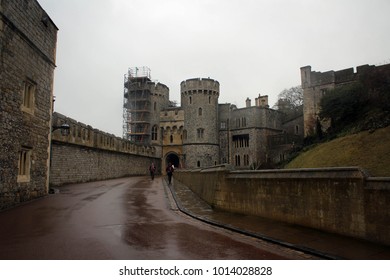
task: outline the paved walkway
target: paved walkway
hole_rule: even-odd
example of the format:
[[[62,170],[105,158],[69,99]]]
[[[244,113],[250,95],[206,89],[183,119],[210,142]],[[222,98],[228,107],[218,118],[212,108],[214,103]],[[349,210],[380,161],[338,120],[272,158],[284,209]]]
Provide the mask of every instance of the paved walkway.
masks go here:
[[[228,213],[214,210],[189,189],[176,181],[168,187],[172,192],[178,206],[180,210],[189,215],[200,220],[219,226],[231,229],[238,232],[262,238],[271,242],[280,243],[291,248],[295,248],[312,253],[324,258],[329,259],[374,260],[390,260],[390,246],[385,246],[357,239],[329,233],[300,226],[283,223],[259,217]],[[166,180],[162,180],[167,187]]]

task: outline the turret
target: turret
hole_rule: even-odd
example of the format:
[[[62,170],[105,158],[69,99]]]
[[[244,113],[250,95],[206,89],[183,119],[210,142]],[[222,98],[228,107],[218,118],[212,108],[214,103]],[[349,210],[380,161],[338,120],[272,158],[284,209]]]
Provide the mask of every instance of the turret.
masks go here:
[[[183,152],[186,154],[186,168],[203,167],[213,165],[219,162],[219,151],[218,128],[217,124],[218,120],[218,109],[219,87],[219,82],[209,78],[197,79],[189,79],[181,83],[181,105],[184,112]]]

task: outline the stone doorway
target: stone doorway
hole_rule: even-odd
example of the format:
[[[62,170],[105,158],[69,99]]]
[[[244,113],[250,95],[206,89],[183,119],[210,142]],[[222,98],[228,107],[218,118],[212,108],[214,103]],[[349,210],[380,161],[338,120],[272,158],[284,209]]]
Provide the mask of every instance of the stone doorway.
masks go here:
[[[179,156],[175,153],[169,153],[166,157],[165,165],[168,166],[169,163],[172,163],[173,164],[175,168],[179,168],[180,166],[180,161]]]

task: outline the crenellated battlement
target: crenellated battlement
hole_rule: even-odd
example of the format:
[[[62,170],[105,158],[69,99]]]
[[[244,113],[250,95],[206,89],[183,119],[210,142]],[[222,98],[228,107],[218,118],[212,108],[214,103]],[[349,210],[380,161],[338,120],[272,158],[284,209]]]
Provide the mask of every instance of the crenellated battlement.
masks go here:
[[[69,135],[65,136],[61,135],[61,130],[55,130],[52,134],[52,140],[54,141],[97,149],[143,156],[153,157],[157,157],[156,149],[154,147],[135,144],[129,141],[115,136],[115,135],[104,132],[65,116],[59,113],[55,112],[53,114],[53,126],[59,126],[66,123],[70,126],[70,130]]]
[[[218,81],[208,78],[194,78],[192,79],[188,79],[184,81],[181,82],[181,93],[189,94],[194,93],[211,93],[219,95],[219,86],[220,86]]]
[[[139,78],[132,78],[130,79],[125,81],[124,85],[126,89],[126,92],[140,90],[140,89],[149,91],[151,94],[156,95],[169,96],[169,87],[164,84],[157,82],[157,83],[152,81]]]
[[[161,95],[169,97],[169,87],[164,84],[157,82],[159,83],[153,83],[154,88],[152,88],[151,92],[158,95]]]
[[[352,82],[357,80],[358,76],[367,72],[372,71],[376,69],[382,68],[384,67],[371,65],[366,64],[368,65],[363,65],[356,67],[356,71],[354,71],[354,68],[349,68],[336,71],[330,70],[332,71],[323,72],[311,71],[311,66],[301,67],[301,83],[303,88],[328,85],[333,84],[339,84]]]
[[[354,83],[360,80],[366,75],[371,75],[378,76],[379,72],[386,76],[390,76],[390,64],[377,66],[367,64],[356,67],[356,71],[352,68],[342,69],[344,70],[321,72],[311,71],[311,66],[301,67],[301,84],[303,89],[304,109],[304,123],[305,137],[314,133],[318,116],[320,109],[320,101],[326,92],[335,88],[348,84]],[[327,124],[324,123],[322,127],[326,129]]]

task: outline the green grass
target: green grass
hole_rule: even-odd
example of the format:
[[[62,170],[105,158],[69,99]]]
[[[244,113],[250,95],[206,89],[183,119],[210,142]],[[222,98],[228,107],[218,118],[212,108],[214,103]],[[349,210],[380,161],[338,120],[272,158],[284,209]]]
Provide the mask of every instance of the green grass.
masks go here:
[[[390,177],[390,127],[378,129],[371,133],[366,131],[341,137],[325,143],[319,144],[307,151],[302,153],[290,162],[285,168],[308,168],[329,167],[358,166],[363,168],[368,171],[371,176],[381,176]]]

